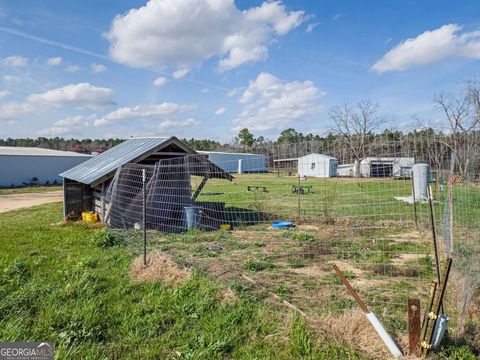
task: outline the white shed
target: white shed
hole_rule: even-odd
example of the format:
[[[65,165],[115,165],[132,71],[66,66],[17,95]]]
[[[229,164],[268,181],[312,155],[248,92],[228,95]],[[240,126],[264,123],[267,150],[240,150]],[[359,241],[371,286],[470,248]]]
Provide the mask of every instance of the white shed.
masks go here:
[[[62,178],[59,174],[64,171],[73,167],[91,158],[91,155],[81,154],[75,152],[59,151],[55,150],[31,147],[17,147],[1,146],[0,151],[0,187],[13,187],[31,183],[46,184],[62,183]]]
[[[327,155],[315,153],[312,153],[298,158],[298,173],[300,176],[321,177],[319,178],[333,177],[337,177],[337,169],[338,161],[334,158]]]
[[[198,153],[205,155],[208,159],[227,173],[239,173],[266,172],[266,156],[258,154],[244,153],[216,152],[217,151],[198,151]]]

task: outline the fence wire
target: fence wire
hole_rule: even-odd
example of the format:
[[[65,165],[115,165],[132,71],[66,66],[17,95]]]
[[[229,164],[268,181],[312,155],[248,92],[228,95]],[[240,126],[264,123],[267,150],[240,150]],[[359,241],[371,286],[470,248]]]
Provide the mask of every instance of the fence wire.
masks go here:
[[[422,191],[428,191],[430,185],[441,265],[449,255],[454,257],[455,283],[451,283],[445,306],[459,337],[468,320],[468,307],[480,282],[475,272],[479,270],[479,240],[480,190],[475,171],[464,171],[465,154],[457,153],[455,157],[442,139],[405,137],[400,139],[388,138],[370,147],[360,158],[338,141],[264,146],[251,149],[250,155],[237,156],[230,154],[230,160],[219,160],[206,154],[190,155],[163,160],[154,164],[130,163],[118,170],[109,187],[108,194],[109,211],[107,221],[110,227],[127,231],[142,229],[144,214],[149,248],[157,248],[184,264],[206,272],[237,289],[252,286],[244,281],[246,276],[260,288],[289,302],[310,316],[327,316],[343,312],[355,306],[331,268],[334,262],[341,268],[368,305],[379,314],[391,331],[406,332],[407,298],[418,298],[426,305],[431,280],[436,279],[432,227],[427,197],[412,191],[418,187],[411,181],[413,164],[426,163],[430,168]],[[278,222],[282,222],[293,227],[276,228]]]

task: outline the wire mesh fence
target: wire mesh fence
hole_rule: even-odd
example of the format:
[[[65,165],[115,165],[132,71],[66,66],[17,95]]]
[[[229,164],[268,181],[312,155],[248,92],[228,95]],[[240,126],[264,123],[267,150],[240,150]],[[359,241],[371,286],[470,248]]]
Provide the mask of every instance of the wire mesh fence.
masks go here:
[[[145,231],[149,249],[158,248],[182,264],[193,267],[223,281],[237,291],[250,291],[284,301],[308,316],[319,318],[347,311],[355,306],[331,268],[334,262],[340,267],[364,300],[382,319],[390,331],[406,332],[407,299],[416,297],[426,304],[431,281],[436,278],[434,239],[438,245],[440,266],[448,256],[454,256],[455,282],[451,286],[445,306],[459,335],[467,322],[468,305],[479,284],[478,276],[473,276],[479,269],[479,235],[480,191],[475,170],[465,171],[466,154],[457,152],[455,156],[443,138],[388,137],[372,145],[359,157],[340,140],[259,147],[244,155],[231,154],[219,160],[207,154],[189,155],[160,161],[152,165],[129,163],[117,171],[108,191],[109,210],[107,220],[110,227],[133,233]],[[421,163],[428,164],[427,171],[413,177],[412,168]],[[432,234],[432,225],[436,225],[436,231]]]

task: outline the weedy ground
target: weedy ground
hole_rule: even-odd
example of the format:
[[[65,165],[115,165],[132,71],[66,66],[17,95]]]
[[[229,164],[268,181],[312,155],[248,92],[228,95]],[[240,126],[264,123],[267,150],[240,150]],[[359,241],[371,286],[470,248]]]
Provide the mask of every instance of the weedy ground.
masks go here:
[[[204,232],[196,230],[174,235],[148,231],[148,244],[152,259],[161,259],[160,263],[189,272],[181,281],[166,282],[161,278],[142,273],[138,265],[142,247],[141,235],[133,231],[112,231],[80,223],[62,223],[61,204],[50,204],[0,215],[0,339],[7,341],[55,341],[58,359],[84,358],[97,359],[217,359],[359,359],[376,357],[369,349],[356,350],[359,340],[337,335],[344,329],[362,329],[363,324],[355,327],[345,315],[357,307],[332,271],[332,263],[338,264],[369,307],[376,312],[391,333],[401,340],[406,330],[406,302],[409,297],[420,297],[425,304],[430,280],[434,277],[430,231],[415,229],[411,205],[392,201],[394,195],[408,195],[411,183],[377,180],[359,184],[347,180],[318,182],[313,184],[314,193],[302,195],[303,210],[299,213],[306,222],[289,231],[271,229],[265,224],[235,227],[233,231]],[[219,195],[202,195],[201,201],[223,201],[227,206],[271,212],[278,218],[297,212],[298,197],[290,191],[295,179],[286,178],[280,183],[272,182],[272,174],[236,178],[232,191],[208,181]],[[456,209],[462,222],[476,224],[473,220],[478,211],[479,190],[475,187]],[[442,359],[475,359],[471,348],[449,345],[436,356]],[[269,193],[246,192],[246,185],[266,182]],[[424,225],[428,218],[428,210],[425,204],[418,208],[419,221]],[[310,216],[321,219],[321,223],[307,222]],[[384,359],[385,349],[374,348]],[[441,208],[436,206],[437,217],[441,219]]]
[[[291,312],[280,312],[261,301],[247,289],[232,287],[235,301],[225,301],[225,287],[197,271],[186,281],[178,285],[166,285],[158,281],[144,283],[132,281],[130,277],[131,264],[135,255],[130,252],[123,239],[97,227],[78,223],[62,223],[62,204],[48,204],[25,210],[0,214],[0,340],[5,341],[54,341],[56,346],[56,358],[61,359],[272,359],[362,359],[362,355],[350,347],[326,338],[324,334],[312,331],[305,321]]]

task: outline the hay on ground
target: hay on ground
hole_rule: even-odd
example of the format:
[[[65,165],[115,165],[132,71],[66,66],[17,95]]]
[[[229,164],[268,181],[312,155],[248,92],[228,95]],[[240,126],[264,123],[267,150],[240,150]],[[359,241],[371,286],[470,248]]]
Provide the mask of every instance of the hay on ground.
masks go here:
[[[159,281],[168,285],[183,283],[190,277],[192,271],[182,268],[169,257],[166,255],[161,253],[157,250],[154,250],[147,254],[147,267],[144,266],[143,255],[136,258],[130,268],[130,278],[135,282],[152,282]]]
[[[323,317],[319,324],[328,335],[340,341],[350,345],[358,349],[364,353],[370,358],[375,359],[395,359],[391,355],[387,348],[380,338],[363,313],[359,310],[349,310],[340,315],[330,315]],[[402,351],[405,353],[405,339],[401,338],[397,343]]]

